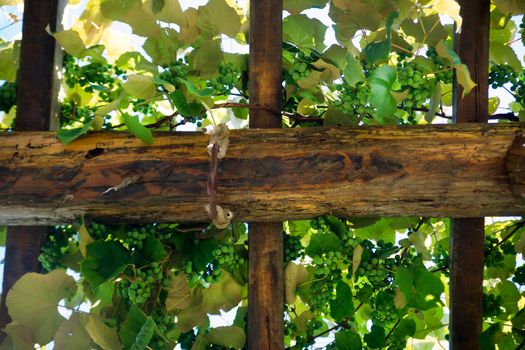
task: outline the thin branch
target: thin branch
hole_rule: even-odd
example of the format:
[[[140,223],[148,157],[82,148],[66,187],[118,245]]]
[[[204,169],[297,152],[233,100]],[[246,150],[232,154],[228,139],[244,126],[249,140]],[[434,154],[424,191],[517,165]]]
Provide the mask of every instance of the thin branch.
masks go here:
[[[390,330],[388,334],[386,335],[385,340],[387,340],[391,335],[396,328],[397,328],[401,321],[401,318],[399,318],[392,328]]]

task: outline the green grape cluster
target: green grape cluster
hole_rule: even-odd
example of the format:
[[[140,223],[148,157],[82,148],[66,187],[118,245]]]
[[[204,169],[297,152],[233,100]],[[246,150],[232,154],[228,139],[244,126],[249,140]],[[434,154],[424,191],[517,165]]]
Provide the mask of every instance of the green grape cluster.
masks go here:
[[[129,285],[124,284],[122,292],[124,296],[128,298],[131,304],[141,305],[147,301],[150,296],[151,292],[151,286],[145,281],[139,278],[138,278],[133,281],[129,283]]]
[[[284,246],[284,261],[285,263],[299,259],[304,257],[304,247],[301,242],[301,238],[298,236],[287,234],[283,232],[284,238],[283,236]]]
[[[188,276],[188,282],[191,287],[196,284],[200,281],[207,283],[213,283],[219,281],[222,275],[222,271],[215,264],[211,263],[207,264],[206,268],[202,271],[197,270],[191,260],[187,260],[184,264],[184,270],[183,268],[184,273]]]
[[[125,235],[124,242],[128,247],[133,248],[141,249],[143,246],[143,241],[149,236],[155,236],[155,226],[150,224],[148,225],[132,226],[126,231]]]
[[[174,330],[176,325],[175,317],[166,313],[165,309],[157,309],[152,312],[151,316],[155,322],[157,331],[163,337],[154,336],[149,345],[152,349],[157,350],[165,350],[168,345],[164,339],[166,339],[168,334]]]
[[[71,55],[66,54],[64,57],[64,61],[63,65],[64,69],[64,76],[66,85],[72,88],[77,85],[83,88],[85,92],[92,93],[97,90],[102,101],[109,101],[111,93],[115,86],[115,79],[116,75],[112,66],[98,61],[92,61],[84,65],[79,65]]]
[[[229,95],[233,88],[239,85],[241,77],[241,72],[239,68],[234,63],[229,62],[229,63],[219,65],[218,70],[219,76],[208,81],[207,86],[212,88],[215,90],[215,94],[220,95]]]
[[[311,298],[310,305],[312,309],[317,310],[325,310],[330,300],[332,300],[334,296],[334,290],[337,282],[332,281],[329,277],[325,279],[320,279],[312,282],[310,289],[311,293]]]
[[[491,267],[500,268],[504,267],[504,254],[501,246],[498,246],[499,241],[496,237],[490,236],[486,236],[484,244],[484,259],[486,267]]]
[[[188,75],[188,65],[181,59],[172,62],[161,67],[165,70],[159,74],[159,78],[175,86],[180,86],[180,81],[177,79],[186,79]]]
[[[89,232],[93,239],[97,240],[101,239],[104,240],[109,236],[111,232],[110,228],[103,224],[102,224],[95,222],[91,222],[89,226]]]
[[[483,317],[496,317],[500,316],[503,312],[502,306],[503,304],[503,299],[501,295],[498,295],[483,293]]]
[[[344,248],[348,251],[349,258],[351,259],[352,255],[353,255],[353,251],[358,244],[362,241],[358,238],[353,237],[352,233],[349,231],[347,231],[340,235],[340,238]]]
[[[123,296],[129,300],[131,304],[141,305],[149,299],[152,291],[157,284],[162,283],[163,278],[162,267],[158,262],[152,262],[151,264],[142,268],[137,270],[134,278],[130,280],[124,278],[120,284],[120,289]]]
[[[245,262],[244,258],[236,254],[234,248],[233,244],[222,244],[214,250],[212,254],[217,265],[223,266],[230,271],[235,269],[239,266]]]
[[[339,93],[339,100],[335,100],[335,106],[343,112],[348,115],[370,116],[373,112],[373,108],[368,103],[370,92],[370,88],[363,82],[357,83],[355,87],[351,86],[345,82],[346,83],[335,85]]]
[[[307,62],[295,61],[292,67],[289,72],[289,73],[294,81],[297,81],[306,78],[310,75],[310,69],[309,71]]]
[[[436,81],[426,76],[425,67],[418,61],[413,60],[411,61],[404,61],[398,64],[397,73],[398,71],[398,80],[401,86],[400,90],[404,91],[408,91],[407,97],[403,102],[404,107],[408,110],[412,110],[414,108],[421,108],[431,97]]]
[[[510,65],[504,64],[495,64],[491,66],[490,71],[488,78],[490,86],[494,89],[502,87],[507,83],[511,83],[516,84],[518,76],[514,70]]]
[[[406,349],[407,341],[406,337],[400,337],[390,336],[387,341],[386,348],[388,350],[402,350]]]
[[[0,87],[0,111],[7,113],[11,110],[12,107],[16,105],[16,83],[10,82],[5,81]]]
[[[402,315],[399,310],[395,307],[394,300],[394,290],[389,289],[380,292],[373,298],[374,310],[371,314],[371,318],[374,324],[377,324],[383,326],[387,326],[395,323]]]
[[[360,242],[363,249],[359,266],[356,272],[357,276],[355,277],[366,277],[367,281],[376,289],[388,286],[392,283],[395,271],[401,261],[401,260],[398,254],[394,258],[390,257],[400,249],[393,244],[379,239],[376,246],[371,240],[365,239]]]
[[[454,75],[452,67],[441,57],[437,53],[436,48],[430,48],[427,52],[427,57],[431,58],[433,63],[436,67],[436,72],[434,73],[437,80],[442,82],[446,84],[451,84],[453,81],[453,77]]]
[[[335,279],[340,278],[341,272],[338,266],[338,262],[342,256],[341,252],[337,251],[330,251],[319,255],[313,256],[312,261],[316,268],[316,273],[319,277],[326,276],[330,276],[330,278]]]
[[[64,226],[54,226],[49,228],[48,238],[45,244],[41,247],[41,251],[38,259],[44,269],[49,272],[58,268],[63,268],[62,260],[70,245],[71,239],[72,241],[77,233],[76,228],[70,225],[66,225]]]
[[[525,285],[525,265],[523,265],[515,269],[514,275],[512,279],[513,282],[523,286]]]
[[[174,224],[170,223],[168,224],[157,224],[157,232],[156,232],[158,239],[163,240],[169,240],[173,235],[176,231],[178,224]]]
[[[147,103],[149,102],[143,99],[136,99],[132,101],[132,108],[133,112],[139,113],[144,115],[145,116],[151,116],[155,114],[156,112],[155,104],[153,103]]]

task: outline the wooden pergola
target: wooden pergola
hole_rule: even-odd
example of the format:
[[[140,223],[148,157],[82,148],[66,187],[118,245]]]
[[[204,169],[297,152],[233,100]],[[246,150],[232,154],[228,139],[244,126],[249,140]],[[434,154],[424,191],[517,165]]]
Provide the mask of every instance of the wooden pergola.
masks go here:
[[[250,112],[250,130],[231,130],[227,155],[219,164],[217,201],[234,212],[237,220],[249,221],[249,282],[248,349],[282,349],[284,308],[282,220],[310,218],[325,214],[361,216],[405,216],[452,217],[450,294],[451,298],[450,344],[452,349],[477,349],[482,322],[482,299],[484,216],[525,215],[525,140],[522,136],[525,126],[517,124],[486,124],[488,117],[488,56],[490,0],[460,0],[463,27],[455,46],[461,59],[469,68],[477,87],[465,98],[457,98],[454,115],[457,123],[477,123],[450,125],[318,128],[271,130],[281,127],[280,116],[270,111],[281,109],[281,74],[282,0],[250,0],[250,102],[268,107]],[[204,205],[209,201],[206,191],[209,158],[206,149],[208,137],[198,133],[157,133],[155,145],[149,146],[128,134],[103,132],[91,133],[67,146],[60,143],[52,132],[57,90],[55,71],[61,55],[53,38],[44,31],[49,22],[55,30],[61,13],[59,0],[26,0],[18,88],[16,132],[0,134],[0,224],[12,225],[8,231],[4,295],[21,275],[38,269],[39,242],[45,239],[46,225],[71,222],[83,215],[119,222],[209,221]],[[130,178],[136,179],[123,189],[100,195],[107,190]],[[8,318],[3,297],[0,326],[5,326]]]

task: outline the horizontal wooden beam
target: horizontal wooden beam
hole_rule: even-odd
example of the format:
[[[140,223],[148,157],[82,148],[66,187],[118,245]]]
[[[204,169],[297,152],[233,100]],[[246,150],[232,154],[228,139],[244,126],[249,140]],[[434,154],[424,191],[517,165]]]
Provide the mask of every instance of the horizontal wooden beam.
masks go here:
[[[439,126],[307,128],[276,130],[237,130],[230,132],[227,156],[219,163],[217,204],[232,210],[237,220],[266,221],[309,218],[328,213],[347,216],[393,216],[418,215],[434,217],[458,217],[504,215],[525,215],[525,200],[511,190],[505,162],[508,151],[525,129],[523,125],[468,124]],[[209,158],[207,151],[208,136],[198,133],[156,133],[154,146],[145,145],[138,139],[126,133],[92,133],[66,146],[60,143],[52,132],[15,132],[0,134],[0,224],[32,225],[70,222],[84,215],[112,222],[159,222],[163,221],[200,222],[209,220],[204,207],[208,200],[206,189]],[[512,178],[519,186],[520,176],[514,172]],[[515,163],[517,153],[513,151],[511,159]]]

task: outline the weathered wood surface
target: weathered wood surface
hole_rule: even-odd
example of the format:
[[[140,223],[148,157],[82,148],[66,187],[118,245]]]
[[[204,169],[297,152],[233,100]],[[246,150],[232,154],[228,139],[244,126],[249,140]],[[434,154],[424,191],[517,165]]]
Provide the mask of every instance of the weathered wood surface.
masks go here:
[[[20,67],[17,78],[17,108],[15,122],[15,130],[46,130],[55,129],[58,124],[58,95],[59,87],[57,71],[62,65],[62,51],[53,38],[46,31],[46,25],[53,31],[59,29],[66,0],[24,0],[24,7],[20,62]],[[0,302],[0,329],[4,329],[7,324],[11,321],[6,307],[5,298],[8,292],[17,280],[27,272],[39,272],[41,268],[38,259],[42,242],[46,240],[48,228],[44,226],[10,226],[7,231],[4,275],[2,283],[2,296]],[[4,339],[5,333],[0,331],[0,342]],[[3,182],[0,178],[0,187]]]
[[[264,221],[307,218],[328,213],[339,215],[382,216],[409,215],[464,217],[486,215],[525,215],[525,201],[512,194],[504,163],[506,155],[516,136],[525,131],[525,126],[511,125],[469,125],[351,128],[314,128],[275,130],[232,130],[227,155],[219,164],[218,203],[233,210],[237,220]],[[206,189],[209,156],[206,151],[208,136],[196,133],[157,133],[154,146],[147,146],[131,135],[123,133],[96,133],[85,136],[66,147],[61,144],[50,131],[15,133],[0,135],[0,224],[53,224],[75,220],[83,214],[98,217],[112,222],[133,221],[208,221],[204,206],[208,200]],[[130,178],[138,181],[116,191],[104,192]]]
[[[248,247],[249,254],[248,263],[248,309],[247,346],[249,350],[284,349],[284,248],[281,222],[249,222]],[[266,106],[273,110],[281,111],[282,91],[282,24],[283,0],[250,0],[250,71],[249,82],[250,102]],[[249,128],[281,128],[282,124],[281,116],[262,109],[250,111]],[[269,163],[257,166],[259,181],[273,180],[274,163]]]

